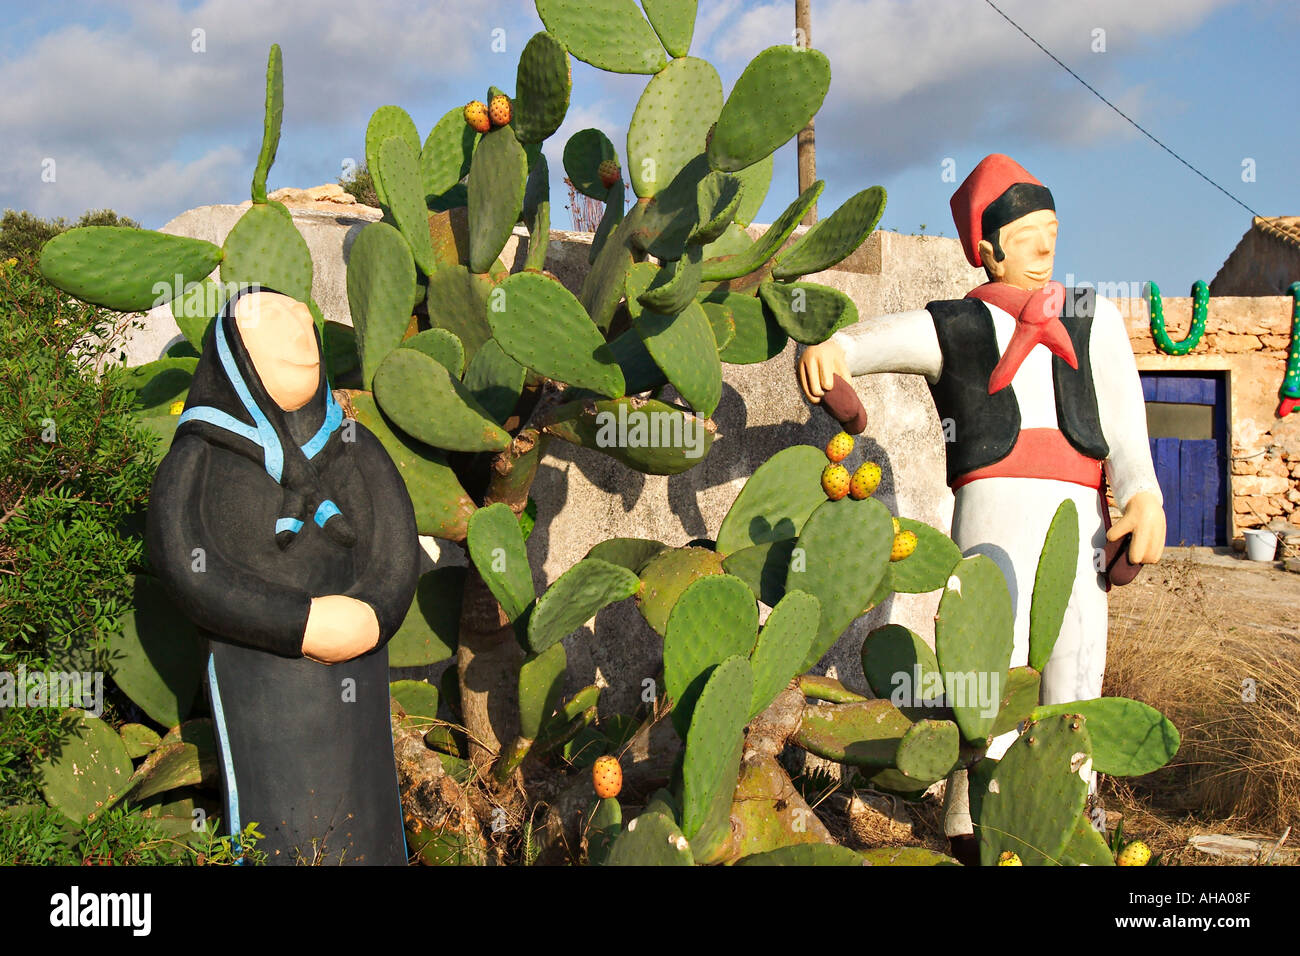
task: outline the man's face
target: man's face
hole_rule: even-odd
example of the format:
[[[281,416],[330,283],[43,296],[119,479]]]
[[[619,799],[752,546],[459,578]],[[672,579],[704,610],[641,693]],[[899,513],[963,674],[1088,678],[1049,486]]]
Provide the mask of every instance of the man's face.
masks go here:
[[[277,293],[258,292],[241,296],[235,304],[235,321],[245,346],[262,383],[270,396],[283,410],[292,411],[302,407],[315,395],[319,382],[319,354],[314,333],[314,320],[306,304]]]
[[[1039,210],[1028,214],[1002,227],[997,234],[1004,256],[1000,262],[995,259],[992,244],[984,239],[979,245],[981,259],[995,281],[1005,282],[1016,287],[1032,291],[1043,287],[1052,277],[1058,222],[1054,212],[1050,210]]]

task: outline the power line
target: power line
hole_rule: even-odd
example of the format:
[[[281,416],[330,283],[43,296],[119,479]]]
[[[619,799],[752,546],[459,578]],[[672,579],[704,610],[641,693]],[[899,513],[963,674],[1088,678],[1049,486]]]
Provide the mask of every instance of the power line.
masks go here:
[[[990,0],[983,0],[986,4],[1097,98],[1146,137],[1206,182],[1254,216],[1262,218],[1256,211],[1185,159],[1126,114],[1013,20]]]

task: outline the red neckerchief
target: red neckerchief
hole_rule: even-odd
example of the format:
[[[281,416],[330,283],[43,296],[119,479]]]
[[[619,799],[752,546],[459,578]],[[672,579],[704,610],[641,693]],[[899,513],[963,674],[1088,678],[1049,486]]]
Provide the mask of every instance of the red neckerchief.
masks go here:
[[[970,291],[965,298],[974,298],[999,307],[1016,318],[1016,327],[1006,350],[990,376],[988,391],[993,394],[1010,384],[1023,361],[1036,345],[1042,344],[1077,370],[1078,364],[1071,340],[1060,318],[1066,290],[1059,282],[1049,281],[1044,287],[1033,291],[1021,289],[1004,282],[988,282]]]

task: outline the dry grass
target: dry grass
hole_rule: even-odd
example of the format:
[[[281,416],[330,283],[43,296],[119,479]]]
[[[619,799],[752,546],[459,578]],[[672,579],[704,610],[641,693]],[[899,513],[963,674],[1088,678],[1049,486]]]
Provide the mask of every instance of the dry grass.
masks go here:
[[[1217,596],[1218,608],[1203,594],[1161,594],[1149,604],[1142,620],[1112,622],[1104,694],[1139,699],[1157,708],[1173,721],[1182,735],[1182,749],[1167,768],[1130,783],[1114,780],[1111,793],[1132,811],[1143,801],[1162,818],[1161,827],[1184,830],[1199,819],[1278,835],[1288,826],[1300,826],[1300,642],[1284,634],[1235,636],[1223,623],[1234,619],[1231,593]],[[1204,613],[1192,616],[1178,603],[1192,600],[1202,605]],[[1139,829],[1126,820],[1125,831]],[[1187,817],[1180,823],[1173,822],[1180,813]]]

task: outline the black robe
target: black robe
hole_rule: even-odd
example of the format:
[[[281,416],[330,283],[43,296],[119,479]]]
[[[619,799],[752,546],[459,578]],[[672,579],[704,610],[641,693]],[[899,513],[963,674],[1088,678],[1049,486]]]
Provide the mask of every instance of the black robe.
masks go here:
[[[377,439],[359,423],[343,420],[326,382],[323,358],[318,392],[305,407],[287,414],[271,400],[249,358],[233,319],[234,297],[226,306],[205,343],[174,442],[154,477],[146,539],[152,565],[178,606],[208,640],[207,686],[217,732],[227,831],[235,834],[255,820],[269,863],[323,862],[403,865],[406,851],[390,728],[387,642],[401,625],[416,590],[420,551],[412,506],[399,473]],[[378,647],[357,659],[328,666],[303,657],[300,649],[312,597],[344,593],[373,607],[381,630]]]

